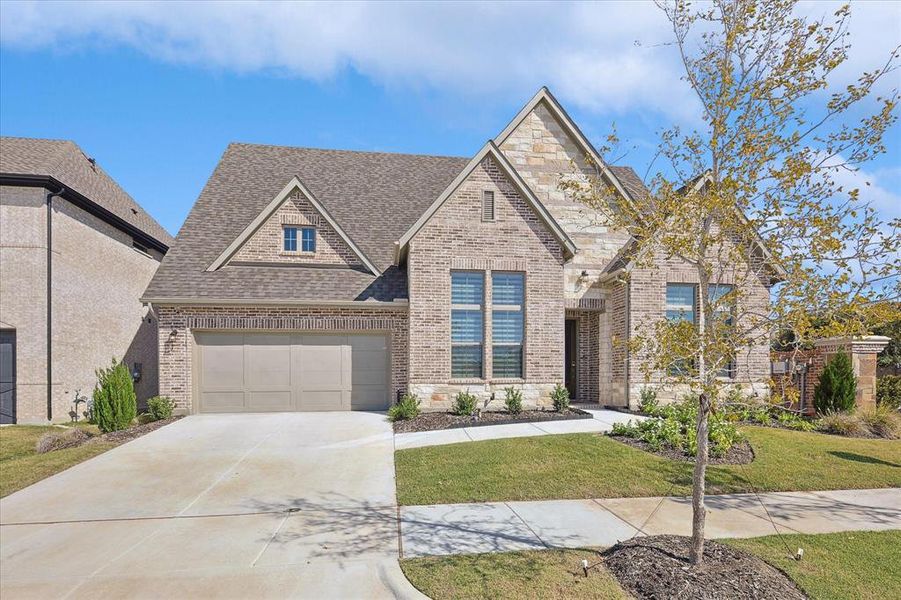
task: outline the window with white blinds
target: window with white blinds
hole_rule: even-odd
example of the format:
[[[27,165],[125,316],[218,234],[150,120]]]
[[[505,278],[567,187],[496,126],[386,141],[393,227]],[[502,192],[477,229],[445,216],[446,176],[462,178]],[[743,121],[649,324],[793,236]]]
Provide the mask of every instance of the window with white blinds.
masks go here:
[[[524,273],[492,272],[492,375],[496,378],[523,378],[524,278]]]
[[[483,318],[484,296],[484,274],[479,272],[463,271],[451,271],[451,378],[481,378],[483,374],[483,351],[484,329]]]

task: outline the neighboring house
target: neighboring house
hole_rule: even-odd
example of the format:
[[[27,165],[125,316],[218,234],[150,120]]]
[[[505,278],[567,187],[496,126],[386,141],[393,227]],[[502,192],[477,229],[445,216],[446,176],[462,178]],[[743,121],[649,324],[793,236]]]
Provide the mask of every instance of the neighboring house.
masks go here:
[[[417,393],[428,410],[448,407],[462,389],[500,404],[507,385],[521,389],[527,404],[548,405],[553,386],[563,382],[577,401],[635,407],[642,382],[624,343],[639,320],[664,318],[668,304],[693,279],[689,268],[667,263],[653,276],[635,269],[631,283],[617,276],[630,266],[619,255],[629,236],[610,228],[597,213],[576,202],[559,188],[561,177],[594,171],[593,161],[624,200],[637,201],[648,192],[631,168],[607,166],[551,94],[542,88],[503,131],[471,158],[458,158],[233,144],[228,147],[143,297],[159,316],[161,390],[187,412],[385,409],[401,392]],[[769,377],[768,348],[760,348],[744,377],[764,388]],[[766,294],[751,295],[765,305]]]
[[[71,420],[76,391],[89,398],[96,382],[95,369],[109,365],[113,357],[126,362],[136,379],[135,386],[139,402],[157,393],[157,321],[139,299],[171,243],[173,238],[72,141],[1,137],[0,142],[0,387],[0,423],[22,423]]]

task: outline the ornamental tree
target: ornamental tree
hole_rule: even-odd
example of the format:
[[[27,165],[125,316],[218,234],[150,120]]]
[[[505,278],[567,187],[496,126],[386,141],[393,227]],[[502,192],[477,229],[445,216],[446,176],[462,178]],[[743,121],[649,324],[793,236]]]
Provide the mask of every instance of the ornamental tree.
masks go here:
[[[647,377],[685,388],[697,395],[700,408],[696,422],[698,445],[693,480],[692,564],[703,562],[705,477],[708,460],[708,417],[736,381],[740,383],[754,349],[768,349],[775,334],[788,332],[793,349],[824,336],[865,334],[876,310],[880,323],[898,319],[899,290],[899,219],[884,223],[859,190],[842,184],[843,176],[886,151],[882,138],[896,119],[897,92],[874,98],[874,86],[897,67],[899,49],[843,90],[828,87],[829,76],[848,58],[847,27],[850,11],[846,5],[824,19],[799,17],[794,0],[772,0],[765,2],[715,0],[696,6],[682,0],[657,4],[671,25],[673,49],[680,55],[684,81],[693,91],[702,111],[702,125],[689,130],[674,126],[662,132],[654,163],[647,171],[648,196],[632,202],[617,198],[601,164],[593,177],[574,175],[562,185],[609,223],[631,235],[623,254],[632,268],[651,268],[662,260],[676,261],[691,271],[697,283],[692,320],[671,314],[669,319],[644,324],[629,342]],[[618,142],[612,135],[602,153]],[[735,380],[721,377],[729,370]],[[763,300],[752,296],[764,290]]]

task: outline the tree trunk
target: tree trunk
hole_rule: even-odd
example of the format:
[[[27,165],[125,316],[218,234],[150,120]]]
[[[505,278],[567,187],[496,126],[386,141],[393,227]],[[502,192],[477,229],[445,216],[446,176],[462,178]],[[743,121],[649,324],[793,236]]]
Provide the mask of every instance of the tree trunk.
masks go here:
[[[704,506],[706,468],[708,461],[709,450],[708,445],[708,418],[710,411],[710,398],[705,392],[699,395],[699,408],[696,426],[697,436],[697,454],[695,460],[695,466],[693,474],[692,493],[693,520],[692,527],[692,540],[690,556],[691,563],[696,566],[701,564],[703,559],[706,510]]]

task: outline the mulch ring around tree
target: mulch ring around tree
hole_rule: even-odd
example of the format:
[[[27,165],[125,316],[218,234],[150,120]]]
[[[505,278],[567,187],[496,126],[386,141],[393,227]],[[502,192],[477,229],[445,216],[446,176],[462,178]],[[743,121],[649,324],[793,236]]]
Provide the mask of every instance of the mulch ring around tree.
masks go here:
[[[655,455],[672,460],[677,460],[689,462],[694,462],[695,456],[686,454],[681,450],[666,446],[656,451],[652,449],[650,445],[639,439],[622,436],[609,435],[609,437],[622,443]],[[746,439],[733,446],[724,456],[717,457],[709,455],[709,464],[720,465],[747,464],[751,463],[755,457],[754,451],[751,445]]]
[[[711,540],[706,540],[702,564],[695,568],[689,562],[690,537],[662,535],[634,538],[620,543],[602,553],[604,564],[624,588],[639,599],[777,599],[784,600],[807,598],[806,594],[783,572],[751,554]]]
[[[565,411],[541,410],[524,410],[516,415],[499,411],[486,411],[477,416],[464,416],[443,412],[425,412],[411,419],[394,422],[394,433],[401,433],[493,425],[581,419],[592,419],[592,414],[575,408],[570,408]]]

